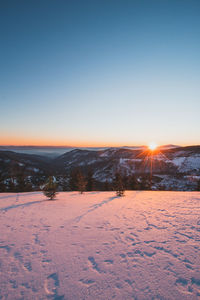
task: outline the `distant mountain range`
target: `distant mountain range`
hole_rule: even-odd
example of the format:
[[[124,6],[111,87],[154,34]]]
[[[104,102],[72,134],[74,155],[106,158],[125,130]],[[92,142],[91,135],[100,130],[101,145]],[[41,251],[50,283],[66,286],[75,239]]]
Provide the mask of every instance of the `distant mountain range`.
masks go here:
[[[109,148],[120,149],[118,148],[135,150],[140,149],[144,149],[147,147],[145,146],[132,146],[112,147],[78,147],[64,146],[66,147],[60,146],[0,146],[0,151],[13,151],[19,153],[30,154],[34,154],[43,156],[47,156],[53,158],[57,157],[65,153],[75,149],[85,150],[94,151],[98,151],[105,150]],[[169,144],[171,145],[164,145],[159,148],[165,149],[174,148],[174,147],[178,147],[180,146],[173,145]]]
[[[159,148],[153,153],[145,147],[98,148],[68,149],[64,154],[53,156],[46,155],[26,154],[13,151],[6,151],[1,148],[0,155],[0,167],[1,181],[8,182],[10,177],[14,177],[21,172],[31,181],[34,178],[41,178],[45,179],[48,175],[52,174],[58,177],[67,177],[72,169],[79,168],[85,175],[91,170],[95,180],[101,182],[110,182],[117,170],[127,175],[134,174],[137,176],[147,175],[152,173],[155,190],[163,187],[166,189],[191,190],[196,189],[197,184],[200,179],[200,146],[177,147],[173,145],[167,145]],[[41,152],[41,148],[37,150]],[[23,149],[18,150],[23,152]]]

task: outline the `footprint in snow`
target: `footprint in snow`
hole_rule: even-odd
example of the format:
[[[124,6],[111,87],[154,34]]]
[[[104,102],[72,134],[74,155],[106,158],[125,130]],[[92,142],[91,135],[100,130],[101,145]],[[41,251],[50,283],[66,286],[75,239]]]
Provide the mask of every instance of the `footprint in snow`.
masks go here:
[[[23,261],[23,257],[20,252],[14,252],[14,255],[15,259],[16,259],[21,262]]]
[[[83,284],[87,286],[91,285],[91,284],[95,283],[95,281],[91,279],[80,279],[79,281]]]
[[[112,259],[108,259],[103,261],[109,265],[112,265],[113,264],[113,260]]]
[[[177,279],[175,283],[175,286],[176,284],[178,290],[182,293],[187,294],[191,294],[193,291],[192,287],[189,285],[189,281],[186,279],[181,277]]]
[[[2,245],[1,244],[0,249],[4,249],[7,253],[9,253],[11,249],[11,247],[7,245]]]
[[[191,278],[192,288],[194,288],[195,291],[197,296],[200,297],[200,277],[198,278],[193,277]]]
[[[23,266],[25,270],[32,271],[32,267],[31,262],[25,262]]]
[[[64,295],[58,295],[58,288],[60,285],[59,278],[57,273],[51,273],[46,279],[44,283],[44,287],[45,291],[48,295],[48,297],[52,297],[52,299],[57,300],[59,300],[64,299]]]
[[[93,269],[99,273],[101,273],[102,272],[99,267],[98,263],[95,261],[94,257],[90,256],[89,255],[88,259]]]
[[[120,257],[125,258],[126,256],[126,254],[122,254],[124,253],[120,254]]]

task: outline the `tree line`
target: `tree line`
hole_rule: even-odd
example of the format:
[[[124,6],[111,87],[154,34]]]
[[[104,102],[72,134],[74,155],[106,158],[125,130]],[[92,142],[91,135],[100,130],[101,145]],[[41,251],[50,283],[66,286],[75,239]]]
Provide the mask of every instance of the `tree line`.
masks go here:
[[[151,190],[153,185],[152,180],[155,184],[156,176],[151,178],[149,174],[142,174],[138,175],[132,174],[127,174],[123,172],[119,169],[115,172],[113,176],[102,181],[98,181],[95,177],[93,170],[90,170],[85,174],[82,169],[78,168],[73,168],[69,173],[65,175],[53,174],[35,174],[27,176],[27,174],[21,169],[17,170],[14,174],[10,174],[8,178],[3,177],[0,173],[0,192],[25,192],[43,190],[44,186],[48,180],[49,176],[53,176],[56,181],[57,191],[79,191],[81,194],[85,191],[104,191],[125,190]],[[200,181],[197,182],[196,190],[200,192]],[[161,190],[165,190],[165,186],[158,188]]]
[[[91,170],[85,176],[80,169],[72,169],[69,175],[68,182],[66,190],[71,191],[78,191],[81,195],[86,191],[101,190],[104,191],[116,191],[116,196],[123,196],[126,189],[127,190],[151,190],[151,182],[149,176],[145,176],[138,178],[133,174],[131,175],[124,175],[118,170],[114,175],[109,181],[107,180],[102,184],[101,189],[99,189],[98,183],[95,179]],[[58,184],[53,176],[50,176],[47,181],[43,188],[44,194],[50,199],[54,199],[56,194],[58,190]]]

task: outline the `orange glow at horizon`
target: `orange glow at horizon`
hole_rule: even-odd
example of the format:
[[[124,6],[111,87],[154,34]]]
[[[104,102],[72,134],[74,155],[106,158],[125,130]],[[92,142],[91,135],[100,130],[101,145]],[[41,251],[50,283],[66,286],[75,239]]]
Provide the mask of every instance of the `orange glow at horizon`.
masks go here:
[[[130,143],[124,144],[123,142],[123,144],[119,142],[118,143],[106,142],[98,141],[100,142],[94,141],[89,141],[87,140],[83,141],[73,140],[67,139],[64,141],[60,139],[30,138],[24,138],[14,137],[10,138],[6,137],[7,138],[1,138],[0,141],[0,146],[26,146],[51,147],[113,147],[134,146],[138,146],[133,143],[130,146]]]
[[[38,138],[32,137],[6,136],[4,135],[0,137],[0,146],[24,146],[53,147],[121,147],[125,146],[129,147],[133,146],[135,147],[140,146],[144,146],[147,144],[143,141],[135,142],[126,141],[120,142],[119,141],[115,142],[115,141],[111,142],[106,140],[104,141],[100,140],[98,141],[83,139],[80,140],[76,139],[71,140],[73,139],[45,138],[42,137]],[[157,144],[153,142],[148,145],[148,149],[152,151],[154,151],[158,148],[158,144]],[[188,146],[188,144],[178,143],[181,146]],[[164,143],[159,142],[159,145],[164,145]],[[192,143],[192,145],[199,145],[196,143]],[[167,140],[166,142],[165,144],[167,144]]]

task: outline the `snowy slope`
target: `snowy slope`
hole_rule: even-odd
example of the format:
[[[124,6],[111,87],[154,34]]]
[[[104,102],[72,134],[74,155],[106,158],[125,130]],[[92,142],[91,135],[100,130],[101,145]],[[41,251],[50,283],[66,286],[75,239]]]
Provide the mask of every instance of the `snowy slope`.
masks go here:
[[[188,157],[183,157],[185,156],[180,157],[176,157],[173,159],[173,163],[177,166],[178,166],[178,170],[182,172],[187,172],[195,170],[199,170],[200,168],[200,156],[199,154],[195,154]]]
[[[200,146],[188,146],[190,147],[166,148],[159,148],[151,155],[148,149],[137,149],[115,148],[88,150],[75,149],[67,152],[54,159],[51,159],[44,156],[32,155],[17,153],[10,151],[0,151],[0,192],[39,190],[41,186],[50,174],[55,176],[59,182],[59,190],[70,190],[69,183],[69,175],[72,169],[78,169],[87,177],[88,173],[92,173],[96,183],[96,189],[102,190],[105,182],[112,182],[114,176],[116,171],[120,171],[124,176],[130,176],[134,174],[137,178],[147,176],[152,171],[153,175],[159,177],[160,175],[165,176],[165,181],[159,182],[153,177],[154,188],[158,190],[162,189],[185,190],[191,191],[198,189],[198,181],[195,176],[200,176]],[[194,180],[186,180],[185,176],[192,176]],[[23,189],[20,177],[24,179],[25,185]],[[173,179],[173,183],[171,186],[171,181],[166,178]]]
[[[92,192],[81,195],[75,192],[64,192],[59,194],[56,201],[47,201],[41,193],[0,194],[0,299],[84,299],[98,300],[113,299],[200,299],[200,192],[149,192],[133,191],[126,193],[125,197],[117,198],[113,192]]]
[[[92,151],[76,149],[61,156],[54,161],[57,168],[60,167],[64,173],[69,172],[70,169],[80,167],[87,173],[87,169],[93,169],[96,180],[105,181],[110,179],[118,169],[127,174],[137,173],[135,174],[149,173],[151,168],[151,163],[152,161],[154,174],[164,174],[169,175],[179,173],[186,173],[189,175],[199,174],[200,170],[200,146],[192,146],[190,147],[182,147],[170,149],[160,149],[151,156],[149,150],[134,150],[119,148],[109,148],[103,151]]]

